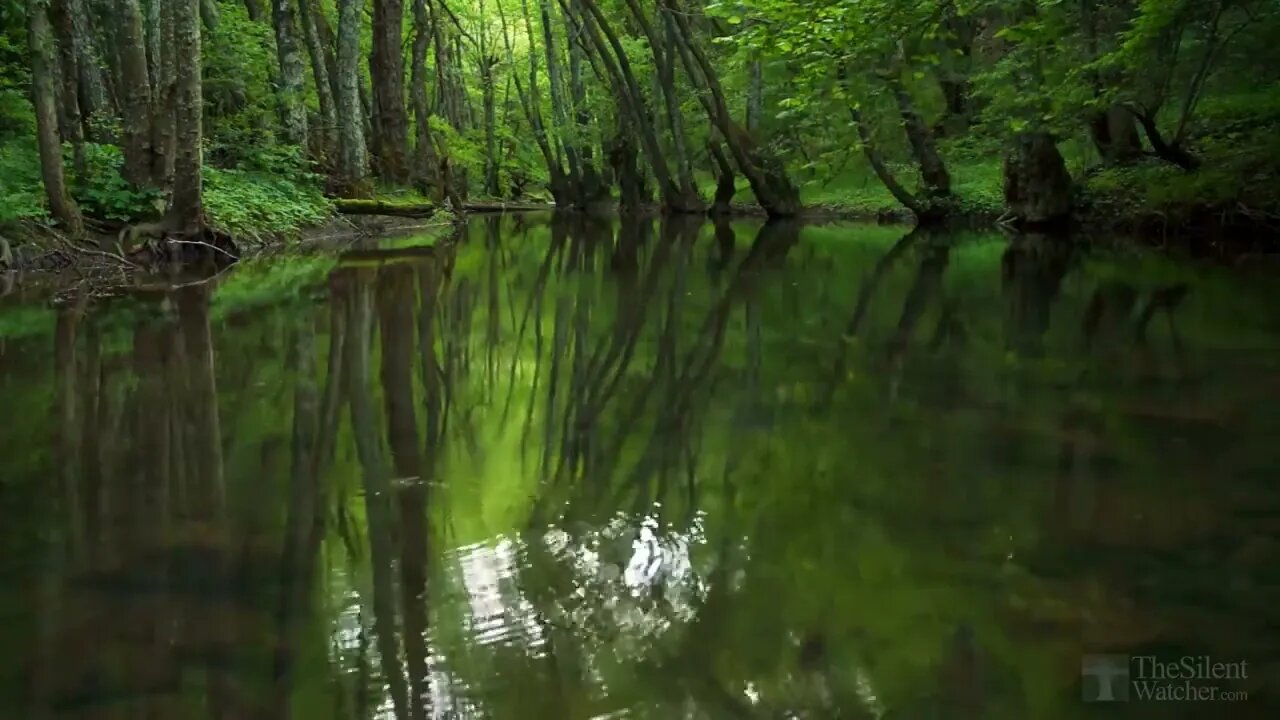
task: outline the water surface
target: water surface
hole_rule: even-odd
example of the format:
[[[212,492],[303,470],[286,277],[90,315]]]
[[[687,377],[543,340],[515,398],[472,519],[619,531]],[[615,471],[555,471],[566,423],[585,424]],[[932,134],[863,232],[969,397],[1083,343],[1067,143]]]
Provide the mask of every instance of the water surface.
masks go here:
[[[102,301],[0,299],[0,718],[209,719],[519,718],[898,718],[1277,717],[1280,663],[1280,284],[1272,278],[1140,252],[1092,251],[1040,237],[910,233],[895,227],[589,220],[536,216],[475,220],[453,244],[412,237],[346,255],[253,261],[211,281]],[[1081,659],[1097,653],[1249,662],[1247,678],[1217,684],[1249,697],[1241,703],[1086,703]]]

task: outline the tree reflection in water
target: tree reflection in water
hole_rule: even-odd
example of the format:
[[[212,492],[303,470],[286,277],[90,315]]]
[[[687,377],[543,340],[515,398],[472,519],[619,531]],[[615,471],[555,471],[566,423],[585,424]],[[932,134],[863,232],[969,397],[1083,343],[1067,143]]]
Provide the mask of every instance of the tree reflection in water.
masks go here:
[[[7,618],[0,710],[16,716],[201,718],[1033,717],[1078,715],[1080,653],[1152,651],[1254,659],[1275,651],[1264,629],[1277,619],[1260,588],[1273,586],[1276,543],[1267,541],[1277,466],[1273,370],[1280,315],[1258,299],[1274,288],[1156,257],[1110,258],[1050,238],[695,220],[677,217],[651,221],[532,217],[476,220],[453,241],[246,266],[214,282],[103,304],[76,303],[51,313],[27,337],[0,342],[0,390],[15,410],[0,421]]]

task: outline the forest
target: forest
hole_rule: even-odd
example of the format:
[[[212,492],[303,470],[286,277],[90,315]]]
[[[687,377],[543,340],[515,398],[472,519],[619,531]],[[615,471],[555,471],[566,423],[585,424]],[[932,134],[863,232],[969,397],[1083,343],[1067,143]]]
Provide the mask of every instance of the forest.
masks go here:
[[[12,246],[51,232],[80,248],[78,239],[128,228],[126,249],[141,236],[280,237],[321,223],[338,209],[380,211],[446,207],[458,212],[505,200],[589,211],[794,215],[813,211],[933,223],[964,217],[1025,226],[1055,226],[1074,220],[1144,233],[1192,227],[1266,234],[1280,224],[1280,6],[1268,0],[756,0],[700,3],[672,0],[5,0],[0,3],[0,211],[1,263],[13,263]]]

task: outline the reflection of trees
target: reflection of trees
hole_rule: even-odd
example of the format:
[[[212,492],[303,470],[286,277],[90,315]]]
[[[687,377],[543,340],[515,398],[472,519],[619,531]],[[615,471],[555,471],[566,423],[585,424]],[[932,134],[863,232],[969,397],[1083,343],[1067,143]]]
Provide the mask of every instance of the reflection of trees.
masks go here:
[[[64,310],[54,334],[53,459],[69,529],[51,550],[32,680],[45,698],[103,698],[106,667],[74,652],[88,641],[119,651],[125,691],[176,695],[184,672],[201,677],[185,690],[227,717],[289,717],[333,701],[346,717],[549,716],[866,717],[885,709],[900,716],[977,716],[1026,702],[1003,695],[1049,662],[1007,631],[1008,617],[1041,623],[1081,571],[1058,556],[1131,526],[1108,506],[1125,488],[1134,453],[1163,447],[1149,435],[1177,424],[1133,415],[1161,409],[1109,406],[1097,382],[1110,359],[1164,351],[1188,291],[1123,276],[1077,291],[1072,254],[1030,238],[982,248],[919,232],[884,243],[876,257],[828,246],[814,257],[795,251],[797,227],[771,224],[740,246],[727,222],[711,227],[679,218],[619,224],[562,216],[545,226],[486,219],[463,244],[348,255],[330,275],[328,306],[288,305],[266,318],[235,318],[215,334],[206,292],[169,293],[113,344],[95,314]],[[830,331],[851,335],[835,379],[828,379]],[[81,632],[88,613],[122,618]],[[885,407],[886,376],[905,400]]]
[[[205,676],[205,702],[212,712],[236,713],[247,703],[229,679],[226,659],[235,653],[243,631],[237,607],[243,600],[237,583],[248,557],[238,557],[231,547],[207,287],[194,286],[165,293],[160,315],[138,319],[128,355],[105,357],[103,334],[96,318],[81,323],[82,308],[60,312],[55,340],[57,434],[64,526],[52,548],[70,563],[50,562],[50,603],[41,609],[47,649],[31,672],[50,679],[34,703],[47,709],[66,703],[97,705],[117,696],[136,697],[143,714],[169,713],[183,673],[197,670]],[[40,663],[56,663],[60,668],[55,680]],[[127,362],[127,374],[115,371],[119,362]]]
[[[1009,347],[1029,356],[1042,353],[1043,337],[1049,328],[1052,308],[1059,297],[1063,280],[1071,266],[1076,246],[1065,238],[1041,235],[1022,235],[1011,240],[1001,260],[1001,279],[1007,302],[1006,336]]]

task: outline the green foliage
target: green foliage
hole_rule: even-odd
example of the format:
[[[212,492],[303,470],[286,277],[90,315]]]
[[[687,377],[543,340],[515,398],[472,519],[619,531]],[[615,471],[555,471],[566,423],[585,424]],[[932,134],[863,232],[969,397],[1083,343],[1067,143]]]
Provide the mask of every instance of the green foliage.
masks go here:
[[[34,113],[28,98],[27,90],[30,80],[24,42],[16,39],[20,34],[0,32],[0,140],[12,137],[33,134],[35,128]]]
[[[163,198],[161,192],[153,188],[138,189],[129,184],[121,175],[123,156],[119,148],[109,145],[86,143],[84,147],[86,171],[83,177],[73,177],[73,194],[83,211],[93,217],[124,221],[135,221],[160,214],[163,210]],[[70,168],[69,152],[65,161]]]
[[[1280,85],[1206,98],[1199,120],[1193,127],[1191,141],[1202,162],[1194,172],[1188,172],[1153,158],[1130,166],[1098,168],[1088,174],[1083,184],[1085,198],[1101,215],[1161,215],[1173,222],[1199,210],[1277,212],[1280,208],[1280,172],[1274,159],[1280,156],[1280,136],[1275,132],[1280,123]]]
[[[216,319],[263,307],[284,305],[297,300],[323,284],[326,278],[336,265],[336,259],[330,256],[318,256],[281,259],[253,260],[240,264],[226,282],[221,285],[213,301],[212,316]]]
[[[484,147],[483,138],[477,133],[460,133],[441,117],[433,114],[430,118],[430,127],[436,142],[439,146],[446,149],[452,162],[458,167],[481,167],[484,162]]]
[[[271,78],[277,62],[273,34],[269,23],[250,21],[243,3],[222,3],[218,29],[206,37],[203,58],[205,115],[208,146],[206,162],[215,166],[263,172],[280,173],[292,178],[307,168],[300,149],[279,146],[276,141],[278,104]]]
[[[205,172],[205,206],[209,220],[215,227],[234,234],[243,235],[291,233],[309,225],[318,224],[330,216],[332,209],[330,203],[315,184],[293,181],[264,173],[235,170],[223,170],[206,167]]]
[[[46,217],[45,200],[40,175],[39,159],[33,138],[27,137],[0,143],[0,223],[29,219],[37,219]]]

